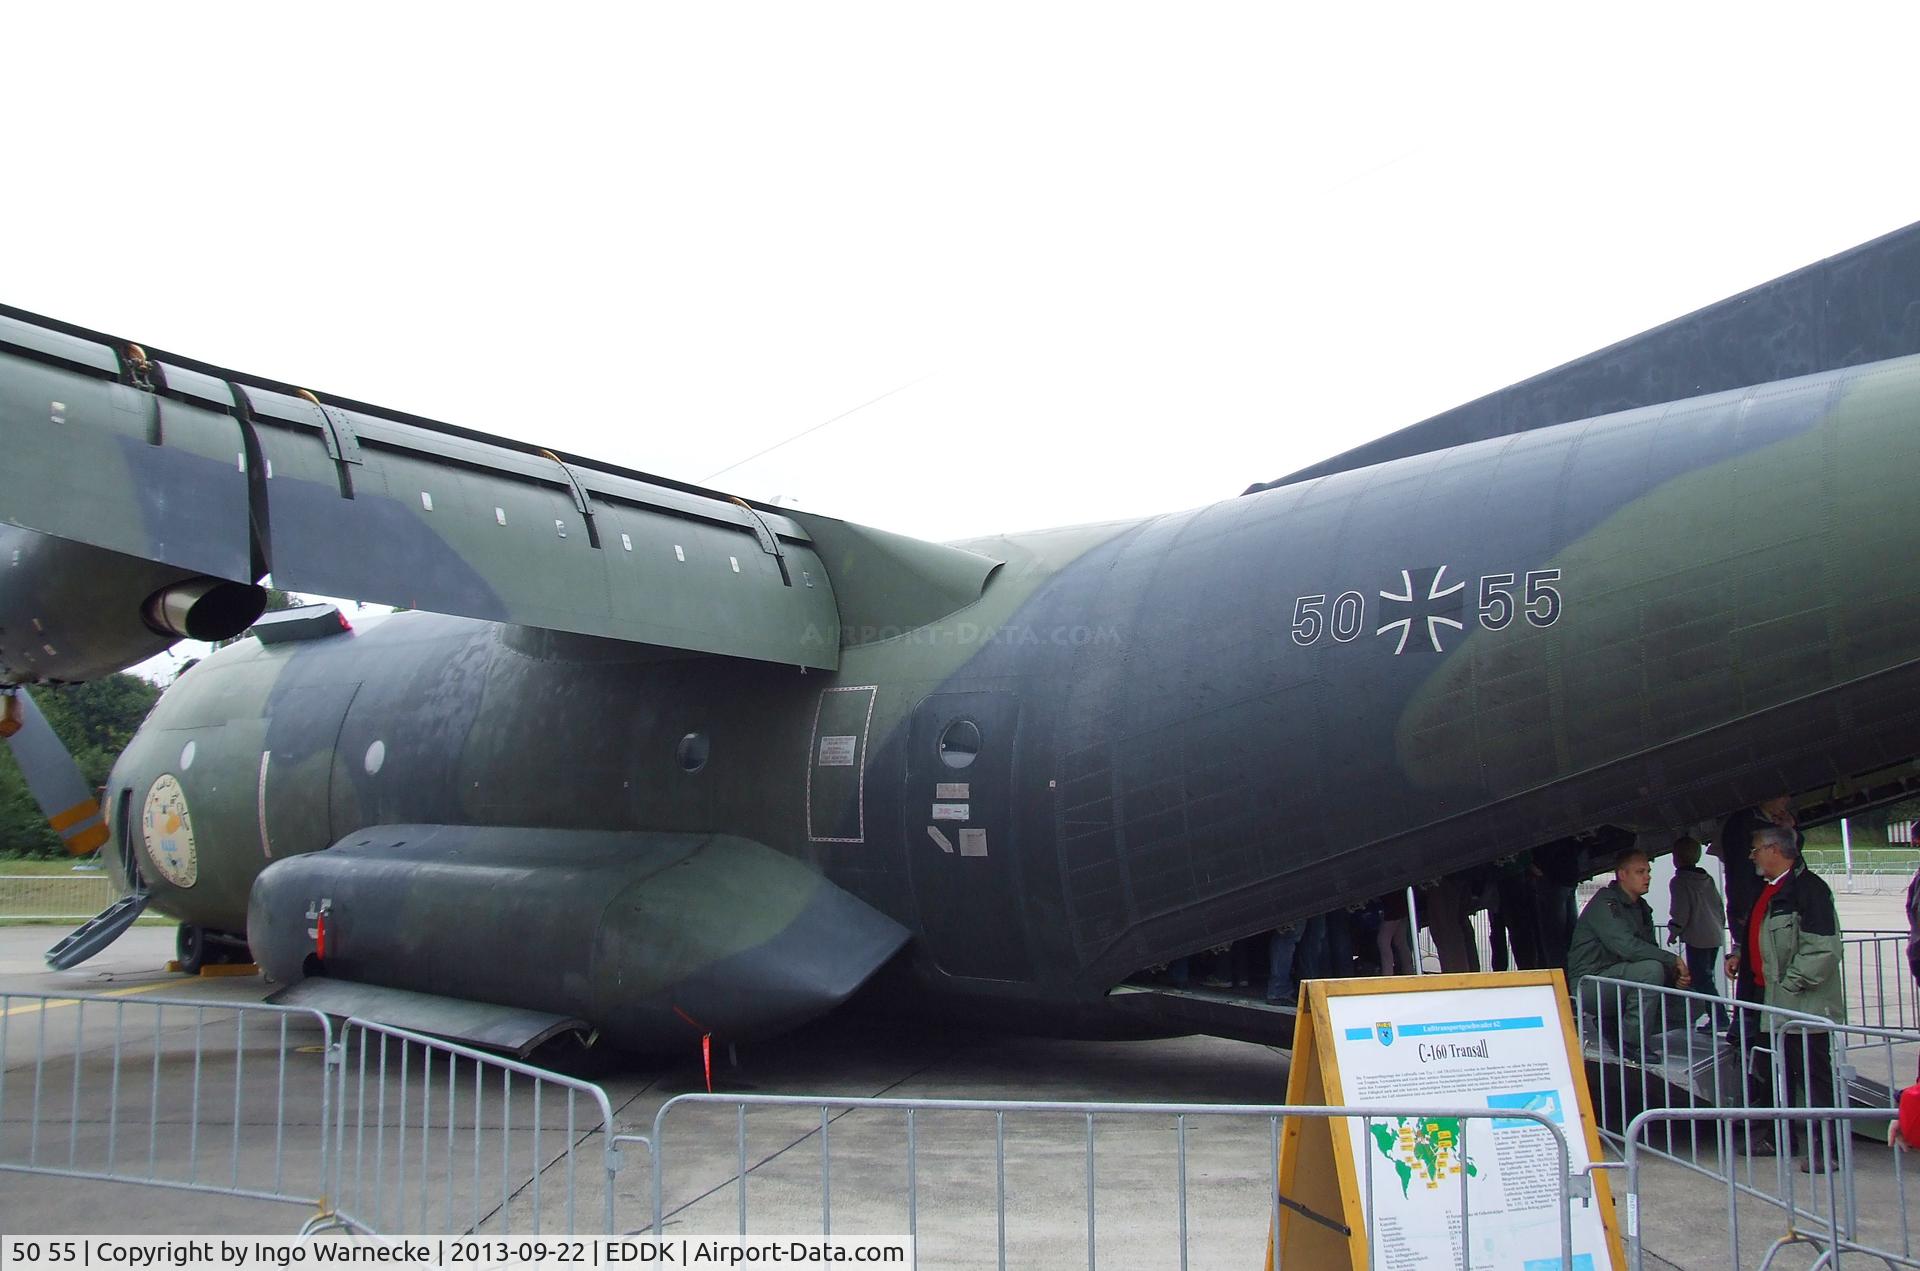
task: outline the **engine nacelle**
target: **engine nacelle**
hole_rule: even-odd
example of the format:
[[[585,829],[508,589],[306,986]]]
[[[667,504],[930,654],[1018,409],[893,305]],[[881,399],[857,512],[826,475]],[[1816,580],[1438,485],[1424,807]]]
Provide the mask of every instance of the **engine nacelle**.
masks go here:
[[[98,678],[151,658],[180,639],[220,640],[245,631],[264,609],[267,594],[259,586],[204,577],[185,570],[9,526],[0,526],[0,683],[74,682]]]
[[[409,825],[380,827],[350,835],[335,849],[278,860],[257,877],[250,898],[247,936],[255,958],[273,980],[291,985],[313,975],[586,1019],[623,1046],[648,1050],[680,1045],[705,1033],[728,1039],[784,1032],[840,1004],[907,941],[907,930],[795,860],[745,838],[713,835]]]
[[[142,610],[149,627],[177,637],[212,642],[231,638],[248,629],[263,613],[267,595],[262,587],[200,576],[162,589],[149,596]]]

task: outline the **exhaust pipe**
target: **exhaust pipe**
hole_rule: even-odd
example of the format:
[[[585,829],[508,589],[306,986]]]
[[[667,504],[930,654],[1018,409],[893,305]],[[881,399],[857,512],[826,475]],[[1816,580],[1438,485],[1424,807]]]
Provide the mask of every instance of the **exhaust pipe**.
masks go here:
[[[251,627],[264,611],[268,595],[263,587],[200,576],[165,588],[149,596],[142,609],[147,626],[159,634],[208,642],[230,639]]]

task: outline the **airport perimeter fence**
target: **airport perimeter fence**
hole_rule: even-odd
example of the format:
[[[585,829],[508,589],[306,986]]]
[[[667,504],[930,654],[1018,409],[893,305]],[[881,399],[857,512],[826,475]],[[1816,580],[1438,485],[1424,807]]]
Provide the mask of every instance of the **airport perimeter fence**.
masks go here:
[[[0,920],[78,922],[94,917],[112,903],[118,893],[111,880],[102,872],[88,871],[51,874],[24,874],[0,872]]]
[[[1579,987],[1580,1030],[1602,1135],[1636,1164],[1629,1172],[1629,1245],[1659,1219],[1697,1224],[1698,1214],[1662,1215],[1641,1181],[1649,1159],[1712,1181],[1726,1190],[1728,1266],[1768,1265],[1788,1244],[1809,1244],[1834,1266],[1851,1253],[1896,1266],[1920,1267],[1911,1217],[1920,1195],[1911,1189],[1912,1162],[1886,1142],[1899,1090],[1912,1082],[1920,1056],[1920,1031],[1835,1022],[1818,1016],[1705,994],[1606,978],[1590,978]]]

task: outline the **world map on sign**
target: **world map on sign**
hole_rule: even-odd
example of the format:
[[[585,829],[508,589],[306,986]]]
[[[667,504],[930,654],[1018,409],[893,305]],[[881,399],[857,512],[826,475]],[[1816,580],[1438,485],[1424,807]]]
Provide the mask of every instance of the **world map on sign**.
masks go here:
[[[1464,1153],[1461,1121],[1455,1118],[1439,1117],[1400,1117],[1377,1122],[1370,1127],[1375,1146],[1396,1171],[1405,1198],[1417,1177],[1429,1190],[1438,1188],[1445,1179],[1465,1173],[1468,1178],[1478,1177],[1476,1164]]]

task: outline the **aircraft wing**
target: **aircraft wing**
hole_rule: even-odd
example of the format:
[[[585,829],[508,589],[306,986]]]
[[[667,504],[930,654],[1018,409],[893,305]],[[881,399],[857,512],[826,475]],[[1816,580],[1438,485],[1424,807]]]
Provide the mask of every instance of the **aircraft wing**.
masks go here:
[[[22,529],[114,555],[81,562],[52,553],[36,594],[75,588],[74,574],[107,574],[126,561],[152,563],[154,588],[189,576],[248,585],[268,575],[278,587],[673,648],[823,669],[837,666],[842,626],[833,583],[807,528],[788,516],[710,491],[225,371],[0,306],[0,452],[8,455],[8,479],[0,485],[0,528],[17,527],[6,544],[17,568],[37,551]],[[29,651],[37,661],[14,678],[62,678],[58,641],[48,634]],[[994,561],[922,544],[926,552],[952,555],[977,592]],[[44,633],[45,613],[8,614]]]
[[[1247,494],[1473,442],[1677,400],[1920,353],[1920,319],[1909,299],[1920,292],[1920,222],[1808,266],[1277,479],[1252,485]]]

